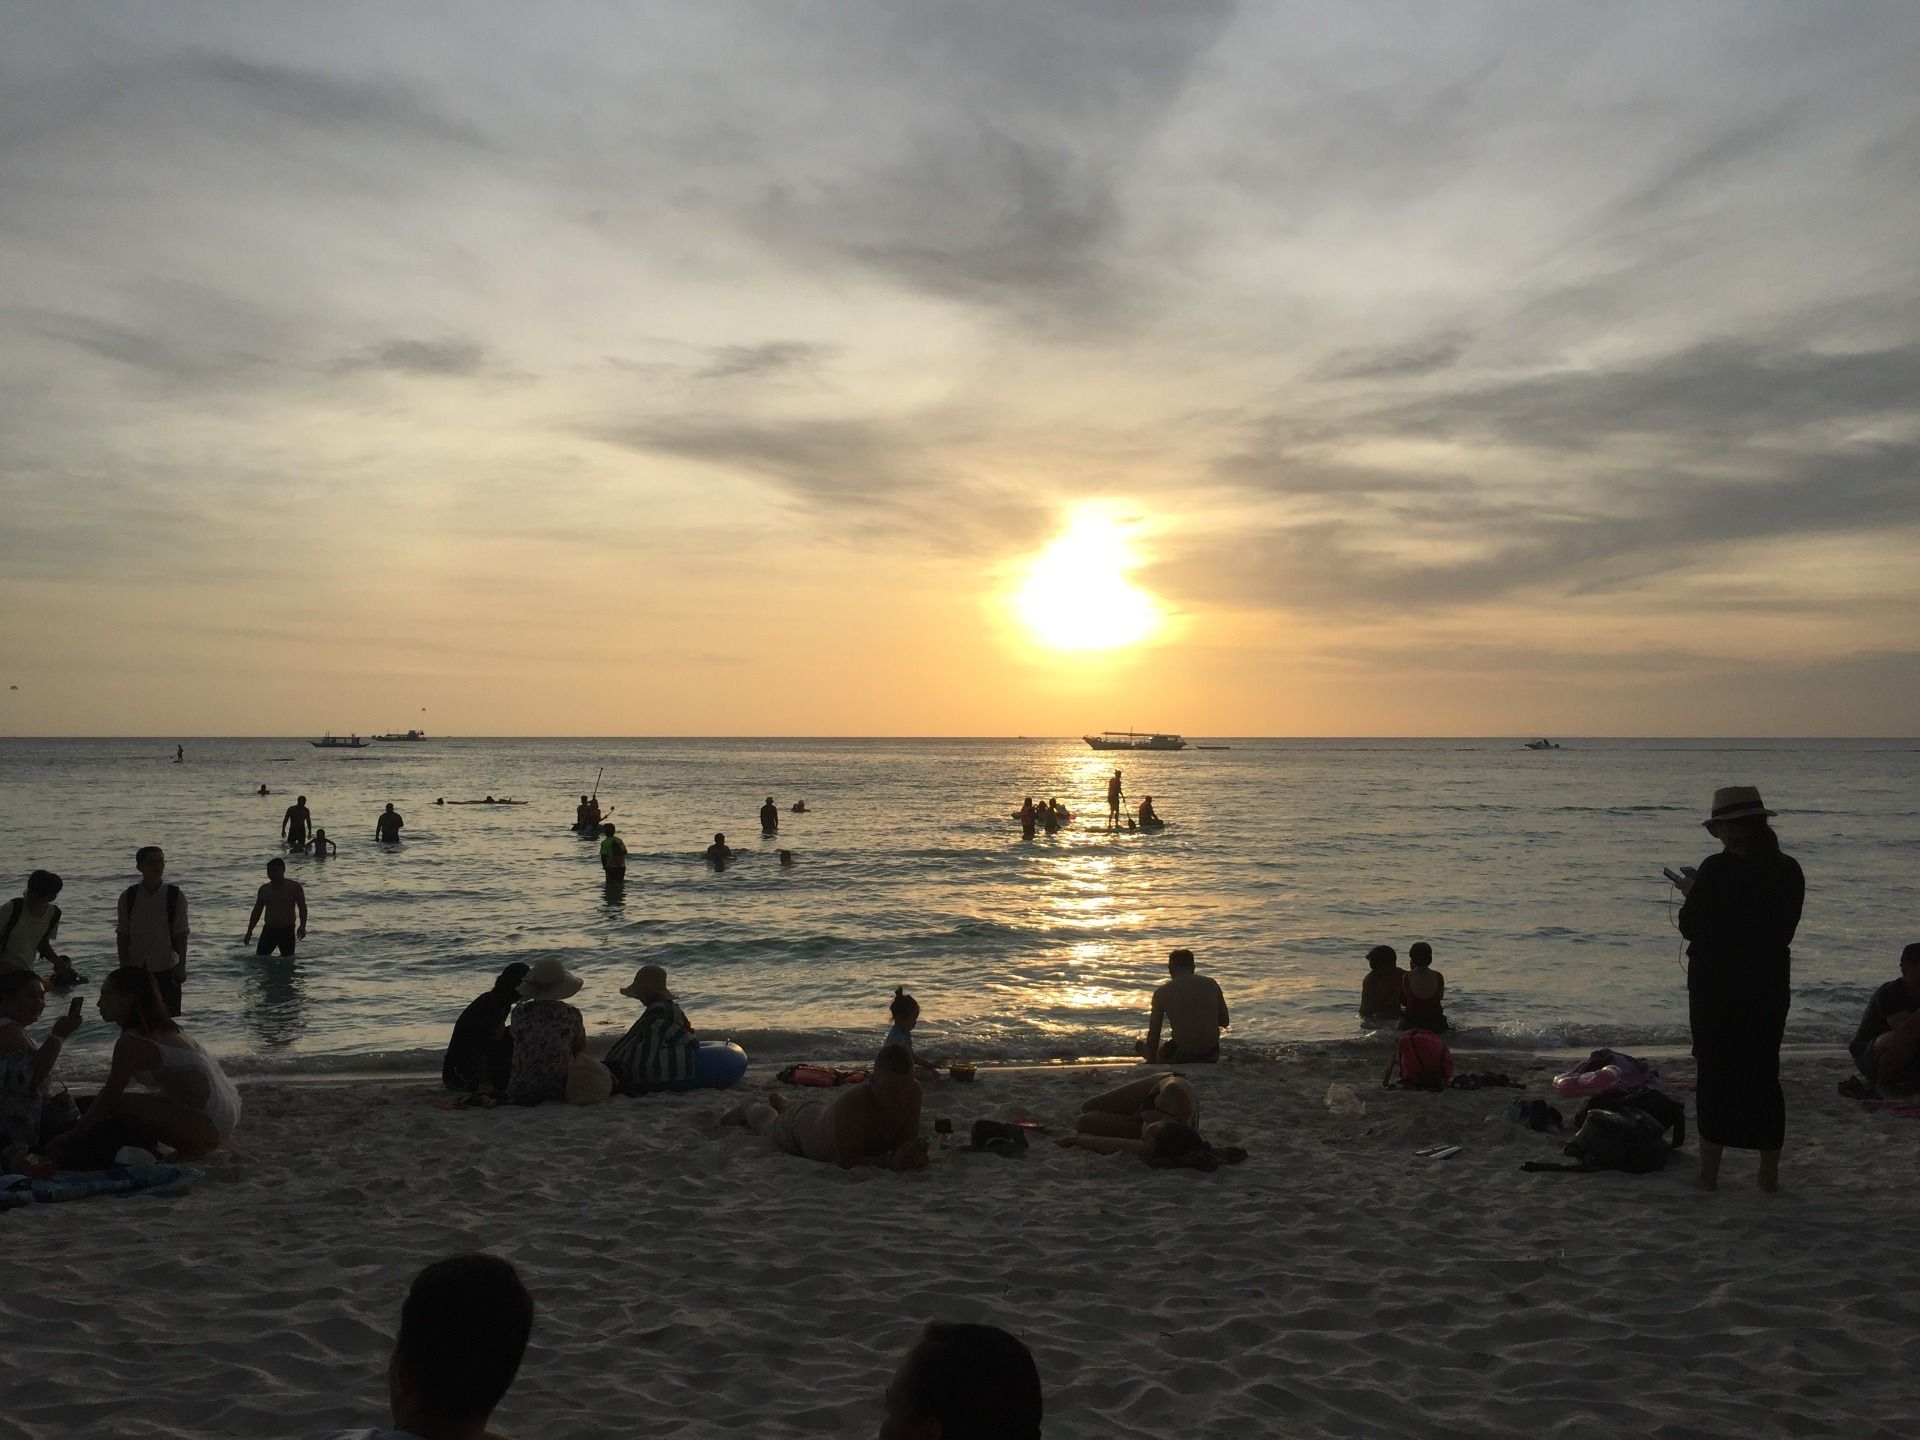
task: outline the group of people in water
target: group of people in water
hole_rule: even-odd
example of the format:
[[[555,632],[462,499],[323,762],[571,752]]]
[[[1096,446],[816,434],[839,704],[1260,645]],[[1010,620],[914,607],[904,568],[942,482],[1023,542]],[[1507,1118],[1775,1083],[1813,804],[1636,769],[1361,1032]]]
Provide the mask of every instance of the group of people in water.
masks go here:
[[[401,1309],[398,1332],[386,1370],[391,1430],[357,1429],[339,1440],[466,1440],[494,1435],[488,1424],[520,1372],[536,1318],[536,1302],[512,1262],[491,1255],[468,1252],[430,1263],[413,1278]],[[928,1323],[901,1360],[882,1397],[878,1440],[1041,1440],[1044,1405],[1039,1370],[1027,1345],[1008,1331],[986,1323]]]
[[[1134,815],[1123,814],[1123,773],[1116,768],[1108,782],[1108,830],[1118,830],[1123,827],[1129,832],[1157,831],[1165,828],[1167,822],[1156,813],[1152,796],[1143,797]],[[1019,821],[1024,839],[1033,840],[1038,831],[1050,836],[1057,834],[1076,817],[1052,795],[1037,806],[1032,795],[1026,795],[1014,818]]]

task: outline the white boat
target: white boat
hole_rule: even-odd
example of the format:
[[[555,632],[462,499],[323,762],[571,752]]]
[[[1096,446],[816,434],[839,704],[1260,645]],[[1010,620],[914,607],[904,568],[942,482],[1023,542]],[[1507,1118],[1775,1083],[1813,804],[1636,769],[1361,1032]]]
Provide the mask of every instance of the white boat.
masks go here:
[[[1090,734],[1082,737],[1095,750],[1121,750],[1176,751],[1186,748],[1186,742],[1178,734],[1143,732],[1115,732],[1109,731],[1094,735]]]

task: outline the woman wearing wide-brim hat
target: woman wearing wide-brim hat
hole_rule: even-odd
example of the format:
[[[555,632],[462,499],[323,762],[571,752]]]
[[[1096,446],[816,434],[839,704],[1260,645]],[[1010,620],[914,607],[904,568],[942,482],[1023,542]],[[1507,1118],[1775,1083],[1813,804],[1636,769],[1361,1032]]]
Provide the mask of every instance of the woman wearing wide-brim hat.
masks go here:
[[[1716,1188],[1723,1151],[1728,1147],[1761,1151],[1758,1182],[1764,1192],[1776,1189],[1785,1128],[1785,1103],[1779,1077],[1779,1054],[1790,1001],[1790,949],[1804,902],[1804,876],[1795,859],[1783,853],[1769,821],[1774,815],[1751,785],[1717,789],[1705,828],[1724,846],[1685,881],[1679,928],[1688,941],[1689,1012],[1697,1069],[1696,1116],[1703,1187]]]
[[[544,958],[534,963],[518,987],[523,1002],[515,1009],[511,1026],[513,1049],[507,1096],[513,1103],[530,1104],[566,1099],[568,1070],[574,1056],[586,1051],[584,1020],[577,1008],[564,1002],[580,991],[584,982],[556,959]]]
[[[621,987],[620,994],[642,1002],[643,1012],[627,1033],[608,1050],[604,1061],[615,1077],[616,1087],[623,1094],[635,1095],[663,1089],[684,1088],[695,1079],[698,1045],[691,1025],[667,983],[667,972],[656,963],[639,967],[631,984]]]

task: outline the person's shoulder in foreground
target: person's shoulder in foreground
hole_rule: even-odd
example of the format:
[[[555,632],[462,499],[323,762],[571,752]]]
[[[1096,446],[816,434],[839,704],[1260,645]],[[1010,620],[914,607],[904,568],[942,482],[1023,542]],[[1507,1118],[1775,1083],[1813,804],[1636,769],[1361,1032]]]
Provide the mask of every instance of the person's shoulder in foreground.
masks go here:
[[[534,1302],[511,1263],[486,1254],[463,1254],[436,1261],[416,1275],[402,1308],[400,1327],[388,1369],[389,1403],[393,1429],[347,1431],[339,1440],[482,1440],[492,1434],[486,1423],[512,1385],[524,1355],[534,1316]]]

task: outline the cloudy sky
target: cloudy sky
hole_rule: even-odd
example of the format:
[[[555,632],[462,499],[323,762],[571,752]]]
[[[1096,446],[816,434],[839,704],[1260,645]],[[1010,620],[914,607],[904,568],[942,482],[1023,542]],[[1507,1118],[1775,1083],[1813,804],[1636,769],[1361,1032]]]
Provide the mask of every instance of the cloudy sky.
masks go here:
[[[1909,4],[661,4],[0,4],[0,673],[0,733],[282,734],[391,727],[502,734],[1059,734],[1134,724],[1205,734],[1911,734],[1920,681],[1920,6]],[[1119,610],[1152,616],[1136,643],[1087,650]]]

